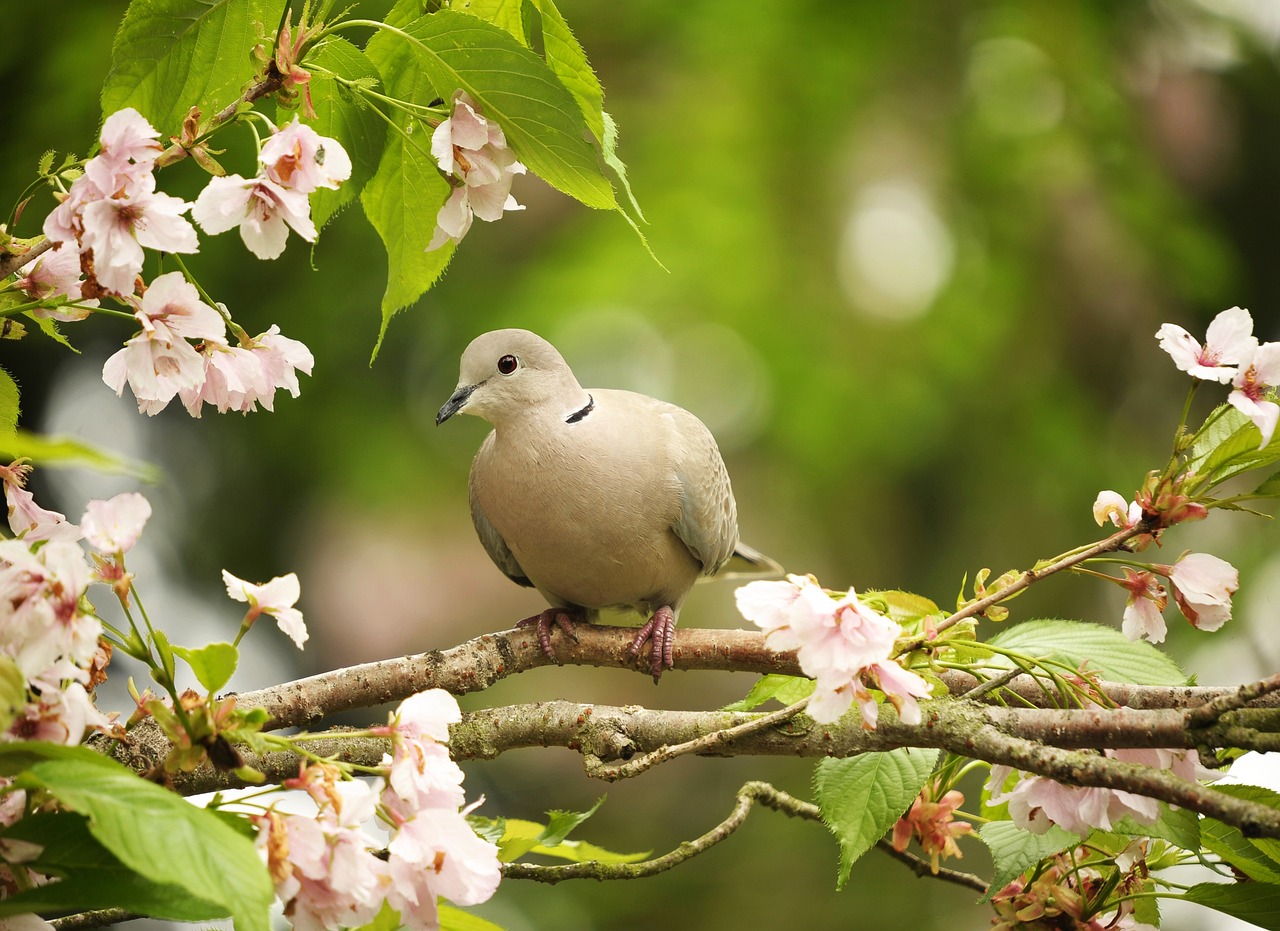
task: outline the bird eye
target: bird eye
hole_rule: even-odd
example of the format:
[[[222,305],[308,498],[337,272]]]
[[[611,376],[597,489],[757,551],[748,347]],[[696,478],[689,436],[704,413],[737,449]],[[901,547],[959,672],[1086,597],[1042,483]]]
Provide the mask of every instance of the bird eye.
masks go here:
[[[510,354],[502,356],[498,361],[497,366],[499,372],[503,375],[512,375],[518,366],[518,361],[515,356]]]

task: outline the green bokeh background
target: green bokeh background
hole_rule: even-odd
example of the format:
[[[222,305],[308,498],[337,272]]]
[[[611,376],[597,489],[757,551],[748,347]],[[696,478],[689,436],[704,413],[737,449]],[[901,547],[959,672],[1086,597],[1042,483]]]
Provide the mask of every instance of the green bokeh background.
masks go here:
[[[199,610],[217,612],[227,637],[239,618],[219,601],[221,567],[253,580],[297,570],[313,639],[299,659],[256,630],[261,657],[234,684],[245,688],[362,661],[452,645],[541,608],[535,594],[512,587],[488,562],[468,523],[465,473],[486,427],[463,418],[436,430],[431,418],[455,385],[458,353],[475,334],[500,326],[527,326],[557,343],[586,385],[629,387],[674,400],[703,417],[722,440],[747,541],[831,587],[906,588],[949,604],[967,573],[1018,567],[1091,539],[1090,503],[1102,487],[1129,494],[1163,458],[1188,385],[1152,339],[1163,320],[1200,332],[1216,312],[1235,303],[1252,309],[1260,338],[1280,339],[1280,171],[1279,21],[1269,0],[1125,2],[594,3],[566,0],[560,5],[600,74],[660,268],[620,218],[588,210],[527,177],[514,190],[525,210],[473,228],[441,284],[393,321],[379,359],[370,367],[386,270],[377,239],[356,206],[333,220],[313,253],[295,238],[280,261],[257,262],[232,235],[206,240],[191,269],[252,333],[275,323],[313,349],[317,365],[298,399],[279,397],[275,414],[190,419],[180,408],[146,420],[97,380],[102,361],[130,334],[108,319],[67,328],[80,357],[38,339],[0,345],[0,362],[20,379],[27,427],[68,430],[164,465],[144,592],[168,586],[184,593],[163,623],[179,631]],[[835,892],[836,846],[822,828],[758,811],[732,841],[664,876],[635,884],[506,885],[483,912],[511,929],[816,927],[985,928],[990,918],[968,892],[921,880],[874,852],[858,864],[845,892]],[[58,11],[27,3],[6,11],[0,63],[8,98],[0,113],[0,185],[6,209],[46,148],[86,150],[101,118],[96,102],[124,2],[103,0]],[[1231,513],[1169,535],[1164,557],[1194,547],[1230,558],[1244,579],[1233,623],[1217,636],[1197,633],[1170,614],[1169,650],[1205,683],[1245,681],[1276,670],[1280,564],[1273,524]],[[667,850],[727,815],[737,785],[758,777],[808,797],[808,761],[685,759],[616,787],[581,836],[614,848]],[[749,675],[670,673],[656,689],[645,677],[612,670],[542,669],[462,700],[465,708],[551,698],[675,708],[713,708],[742,695]],[[468,766],[470,791],[488,795],[484,813],[536,818],[546,808],[587,808],[602,791],[567,752],[547,749]],[[1013,620],[1060,615],[1119,625],[1123,593],[1082,579],[1052,579],[1014,604]],[[135,485],[48,471],[36,492],[75,518],[88,496]],[[689,599],[682,625],[733,628],[732,583],[708,584]],[[163,188],[192,198],[203,180],[193,164],[166,171]],[[252,156],[232,130],[227,166],[249,173]],[[17,232],[31,234],[52,202],[36,200]],[[983,870],[983,852],[973,843],[960,866]],[[1197,912],[1165,927],[1207,927]]]

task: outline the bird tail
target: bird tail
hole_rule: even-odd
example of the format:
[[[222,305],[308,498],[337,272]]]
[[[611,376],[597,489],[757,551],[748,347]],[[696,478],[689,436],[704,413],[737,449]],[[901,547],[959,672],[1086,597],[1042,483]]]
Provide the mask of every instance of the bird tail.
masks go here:
[[[740,579],[745,578],[769,578],[780,577],[785,574],[785,570],[778,562],[747,545],[738,541],[730,558],[716,574],[716,578]]]

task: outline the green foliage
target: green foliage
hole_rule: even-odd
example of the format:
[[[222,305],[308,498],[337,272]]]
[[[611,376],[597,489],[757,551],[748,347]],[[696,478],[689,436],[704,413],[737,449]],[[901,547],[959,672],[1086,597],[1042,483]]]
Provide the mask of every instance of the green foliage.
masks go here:
[[[1155,822],[1150,824],[1141,824],[1130,818],[1124,818],[1113,825],[1113,832],[1133,837],[1148,837],[1162,839],[1182,849],[1192,851],[1198,850],[1201,845],[1201,823],[1199,815],[1190,809],[1172,807],[1161,802],[1161,815]]]
[[[751,711],[770,700],[776,700],[785,706],[793,704],[813,693],[815,685],[814,681],[806,677],[797,677],[775,674],[766,674],[759,679],[743,699],[725,706],[722,710],[734,712]]]
[[[31,792],[42,792],[57,800],[64,809],[85,816],[87,828],[95,841],[129,870],[157,885],[179,887],[196,902],[171,906],[232,915],[238,931],[267,931],[267,912],[274,895],[273,886],[251,840],[224,824],[220,818],[88,749],[26,742],[0,746],[0,767],[21,766],[14,783]]]
[[[474,914],[441,902],[438,906],[438,915],[441,931],[504,931],[500,926]]]
[[[1001,631],[989,640],[990,644],[1045,659],[1056,660],[1074,668],[1083,667],[1107,680],[1144,685],[1181,685],[1186,683],[1187,677],[1169,656],[1145,641],[1131,641],[1120,632],[1100,625],[1075,621],[1042,619],[1026,621]],[[1008,664],[1009,660],[996,657],[991,662]]]
[[[0,443],[12,443],[15,439],[20,408],[19,389],[12,376],[0,367]]]
[[[72,437],[31,433],[20,429],[15,431],[6,439],[0,439],[0,452],[11,458],[25,457],[42,466],[83,466],[103,473],[126,475],[150,482],[158,481],[159,471],[154,465],[130,459]],[[3,377],[0,377],[0,392],[3,386]]]
[[[225,686],[238,666],[238,650],[233,644],[225,642],[214,642],[197,649],[173,647],[173,652],[189,664],[202,686],[210,693],[214,693]]]
[[[337,36],[329,36],[306,57],[305,66],[314,71],[311,83],[311,98],[317,117],[309,123],[319,134],[337,139],[352,159],[352,175],[337,190],[319,189],[311,195],[312,220],[321,229],[340,209],[355,199],[373,176],[385,146],[388,126],[374,107],[338,78],[359,82],[378,82],[378,71],[366,55],[353,44]]]
[[[235,101],[243,85],[254,77],[255,65],[249,52],[258,42],[270,41],[283,7],[279,0],[133,0],[127,9],[112,46],[112,66],[101,92],[103,117],[128,106],[136,109],[165,136],[177,134],[190,107],[197,104],[205,117]]]
[[[854,863],[892,828],[909,807],[928,779],[939,754],[936,750],[902,748],[886,752],[868,753],[845,759],[823,759],[816,765],[814,777],[814,794],[824,822],[837,838],[841,851],[837,885],[840,889],[848,879]]]
[[[987,901],[1013,880],[1041,861],[1080,843],[1079,836],[1053,825],[1042,835],[1018,827],[1010,821],[992,821],[979,827],[978,835],[991,851],[994,869],[994,875],[981,901]]]
[[[1280,928],[1280,887],[1269,883],[1202,883],[1193,886],[1182,895],[1183,899],[1215,909],[1252,924],[1275,931]]]
[[[512,862],[528,854],[540,855],[575,862],[630,863],[646,859],[650,855],[649,851],[634,853],[617,853],[586,842],[568,839],[567,835],[596,813],[607,797],[603,796],[588,810],[582,813],[556,810],[549,811],[547,825],[521,819],[473,819],[474,826],[481,835],[491,837],[496,834],[494,841],[499,846],[499,859],[505,862]]]

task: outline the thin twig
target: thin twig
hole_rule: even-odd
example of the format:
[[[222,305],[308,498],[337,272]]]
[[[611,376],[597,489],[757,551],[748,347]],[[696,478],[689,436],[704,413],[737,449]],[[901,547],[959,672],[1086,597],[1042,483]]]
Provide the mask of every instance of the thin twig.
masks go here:
[[[1185,714],[1187,727],[1196,729],[1206,727],[1215,723],[1226,713],[1244,708],[1248,704],[1266,695],[1280,690],[1280,672],[1256,682],[1241,686],[1233,691],[1218,697],[1195,708],[1189,709]]]
[[[794,717],[808,705],[811,695],[778,711],[769,713],[737,725],[713,731],[684,742],[666,746],[619,764],[588,766],[588,774],[610,782],[633,777],[655,766],[680,756],[692,753],[710,754],[713,750],[735,740],[764,730]]]
[[[111,908],[85,912],[51,920],[50,924],[58,931],[81,931],[113,925],[144,917],[121,908]]]
[[[44,239],[33,244],[22,253],[6,252],[0,255],[0,279],[4,278],[49,250],[54,244],[52,240]]]

